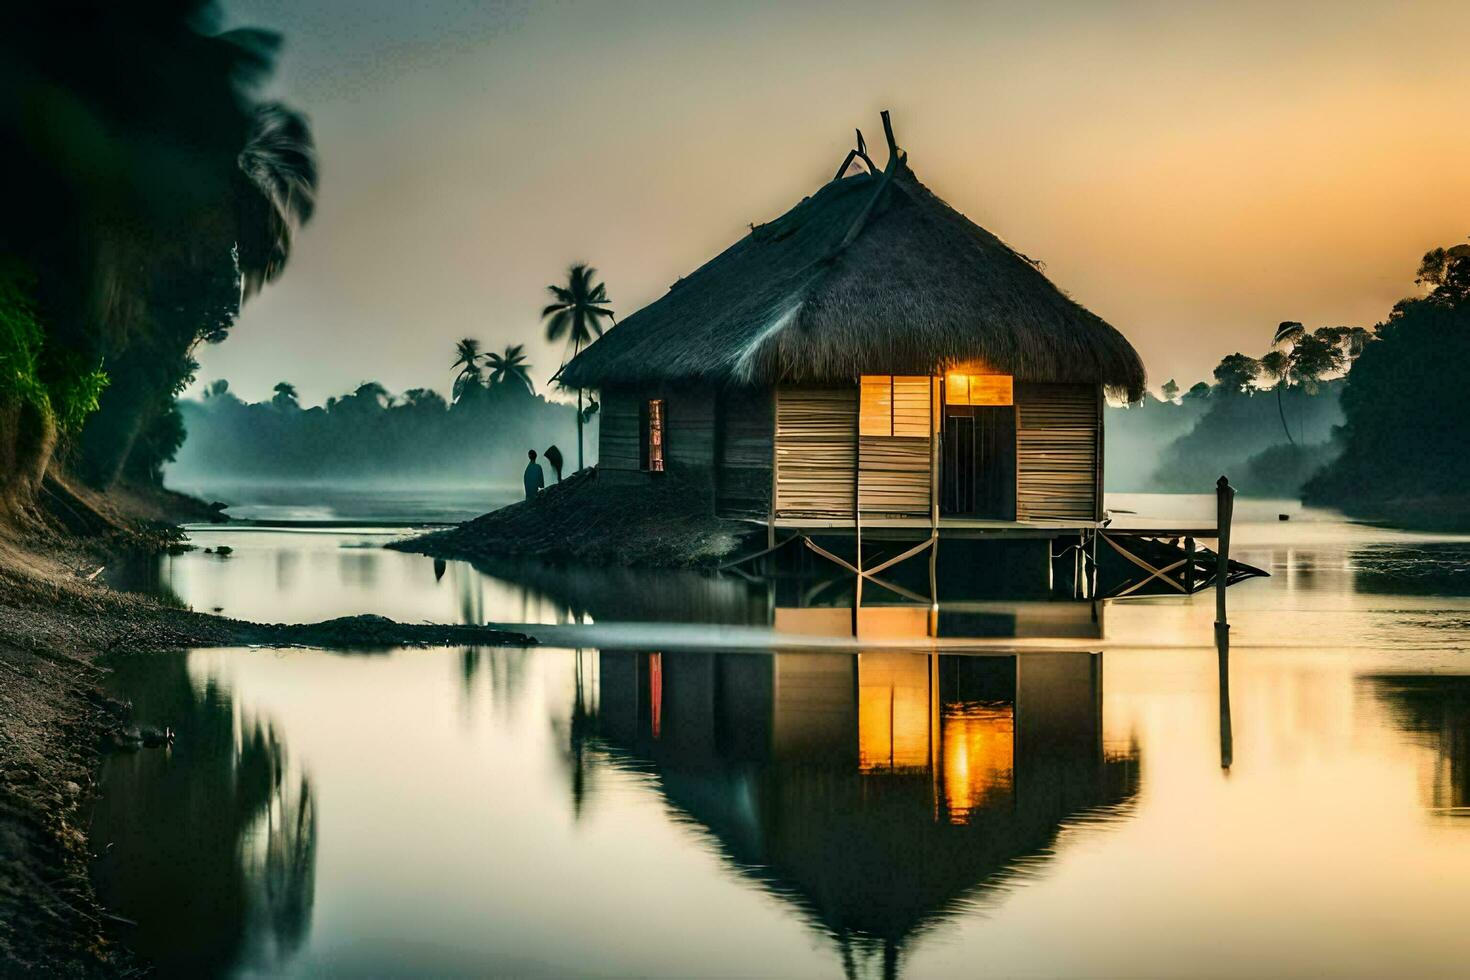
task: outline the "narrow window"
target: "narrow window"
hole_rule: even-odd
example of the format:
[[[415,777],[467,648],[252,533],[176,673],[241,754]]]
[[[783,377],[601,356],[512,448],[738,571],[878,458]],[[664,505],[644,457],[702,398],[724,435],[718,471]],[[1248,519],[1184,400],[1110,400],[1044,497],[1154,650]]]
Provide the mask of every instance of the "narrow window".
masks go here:
[[[641,459],[642,469],[649,472],[663,472],[665,468],[665,434],[664,401],[660,399],[652,399],[645,403],[643,415],[643,433]]]

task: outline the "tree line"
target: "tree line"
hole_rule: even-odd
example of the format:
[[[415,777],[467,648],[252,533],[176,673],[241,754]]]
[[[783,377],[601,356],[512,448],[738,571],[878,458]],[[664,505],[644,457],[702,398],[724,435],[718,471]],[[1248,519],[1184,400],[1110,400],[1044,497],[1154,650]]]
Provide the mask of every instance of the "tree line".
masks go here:
[[[338,482],[477,484],[515,485],[528,449],[569,448],[578,435],[577,410],[536,393],[522,345],[507,347],[503,353],[484,353],[478,340],[468,337],[455,344],[451,401],[431,388],[418,387],[395,395],[373,380],[317,406],[302,406],[295,385],[285,381],[275,384],[270,400],[243,402],[222,379],[205,387],[201,398],[180,401],[180,418],[189,433],[167,475],[171,484],[196,487],[247,480]]]
[[[1374,331],[1374,337],[1353,366],[1342,394],[1343,423],[1334,434],[1339,453],[1306,482],[1303,498],[1309,503],[1338,507],[1351,515],[1387,518],[1403,524],[1470,526],[1470,411],[1466,410],[1466,392],[1470,390],[1470,245],[1430,250],[1421,261],[1416,281],[1428,294],[1400,301]]]
[[[324,405],[304,408],[293,383],[277,382],[268,401],[247,404],[230,392],[227,380],[206,386],[201,400],[177,403],[171,413],[177,424],[169,443],[148,456],[155,466],[140,477],[161,484],[167,462],[172,482],[196,486],[243,480],[278,480],[408,482],[428,480],[452,484],[515,484],[528,448],[544,454],[560,479],[565,446],[576,445],[576,470],[585,465],[584,428],[600,409],[595,399],[578,390],[576,408],[547,400],[536,392],[523,344],[509,345],[501,352],[485,351],[477,338],[465,337],[456,343],[450,365],[453,377],[449,402],[430,388],[413,388],[396,397],[377,381],[364,382],[351,392],[328,399]],[[564,343],[572,357],[603,332],[603,321],[614,319],[607,290],[592,267],[579,262],[568,269],[565,283],[547,286],[553,301],[541,311],[549,341]]]
[[[1415,279],[1427,294],[1399,301],[1385,321],[1371,328],[1330,326],[1309,330],[1297,320],[1279,323],[1261,357],[1236,352],[1222,358],[1209,380],[1183,391],[1172,378],[1140,404],[1109,410],[1106,446],[1109,487],[1116,490],[1199,491],[1225,472],[1244,493],[1266,496],[1304,496],[1307,501],[1361,514],[1393,512],[1395,518],[1414,519],[1410,500],[1441,514],[1470,509],[1464,485],[1466,450],[1470,448],[1470,416],[1456,403],[1463,388],[1470,335],[1464,328],[1470,285],[1470,247],[1461,245],[1426,252]]]

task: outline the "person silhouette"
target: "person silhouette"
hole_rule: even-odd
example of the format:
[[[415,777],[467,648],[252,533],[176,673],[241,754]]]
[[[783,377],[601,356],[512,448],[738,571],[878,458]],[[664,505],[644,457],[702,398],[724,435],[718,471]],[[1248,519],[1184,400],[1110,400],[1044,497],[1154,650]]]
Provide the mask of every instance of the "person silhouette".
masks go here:
[[[544,457],[551,467],[558,483],[562,481],[563,459],[561,452],[557,446],[554,444],[544,451]]]
[[[524,472],[523,480],[527,501],[534,501],[544,487],[544,473],[540,465],[536,462],[537,454],[534,449],[528,451],[529,462]]]

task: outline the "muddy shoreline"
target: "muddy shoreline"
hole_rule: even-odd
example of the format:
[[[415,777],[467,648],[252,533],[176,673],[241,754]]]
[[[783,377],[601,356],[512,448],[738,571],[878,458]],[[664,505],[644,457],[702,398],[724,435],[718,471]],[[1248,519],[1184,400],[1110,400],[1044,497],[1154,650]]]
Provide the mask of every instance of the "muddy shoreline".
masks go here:
[[[266,646],[377,650],[395,647],[532,645],[529,636],[484,627],[398,623],[378,616],[358,616],[311,624],[260,624],[200,614],[108,588],[93,574],[118,549],[145,544],[156,547],[169,538],[168,528],[156,527],[85,540],[53,532],[0,535],[0,975],[112,976],[137,974],[147,968],[126,949],[128,924],[97,905],[88,875],[92,854],[87,825],[103,755],[136,720],[97,686],[107,671],[93,661],[104,655],[136,655],[209,646]]]

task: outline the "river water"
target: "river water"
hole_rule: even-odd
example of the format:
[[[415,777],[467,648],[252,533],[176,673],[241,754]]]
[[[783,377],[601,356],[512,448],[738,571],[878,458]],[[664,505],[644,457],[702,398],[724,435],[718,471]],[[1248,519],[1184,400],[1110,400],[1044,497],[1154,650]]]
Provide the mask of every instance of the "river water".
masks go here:
[[[1018,637],[908,649],[899,641],[826,649],[693,642],[717,624],[770,622],[769,593],[748,582],[675,575],[513,568],[485,571],[380,549],[400,528],[358,527],[196,529],[197,551],[118,572],[119,582],[241,618],[296,622],[371,611],[410,622],[577,623],[585,640],[607,625],[605,647],[331,653],[307,650],[212,650],[119,660],[109,683],[145,723],[174,727],[174,746],[110,759],[92,829],[99,894],[117,914],[138,921],[130,940],[167,975],[1142,976],[1462,975],[1470,945],[1462,920],[1470,889],[1470,539],[1369,528],[1283,504],[1241,502],[1235,556],[1272,573],[1231,589],[1232,650],[1224,662],[1211,644],[1212,597],[1106,602],[1093,628],[1017,629]],[[1198,517],[1207,499],[1110,498],[1110,505],[1174,519]],[[684,625],[685,648],[637,643],[674,620]]]

